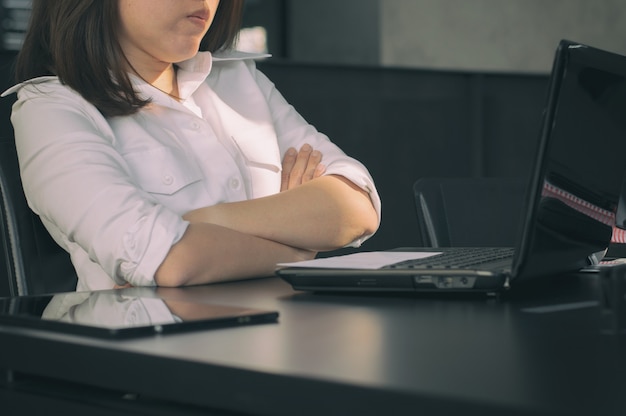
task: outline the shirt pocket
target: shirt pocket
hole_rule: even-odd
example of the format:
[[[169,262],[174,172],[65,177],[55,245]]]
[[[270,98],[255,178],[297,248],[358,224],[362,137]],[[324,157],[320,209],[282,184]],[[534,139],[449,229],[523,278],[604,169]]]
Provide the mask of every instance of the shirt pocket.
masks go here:
[[[150,193],[165,195],[172,195],[182,189],[193,183],[201,181],[202,175],[184,151],[174,148],[160,147],[152,149],[132,152],[124,155],[129,166],[132,177],[142,189]]]

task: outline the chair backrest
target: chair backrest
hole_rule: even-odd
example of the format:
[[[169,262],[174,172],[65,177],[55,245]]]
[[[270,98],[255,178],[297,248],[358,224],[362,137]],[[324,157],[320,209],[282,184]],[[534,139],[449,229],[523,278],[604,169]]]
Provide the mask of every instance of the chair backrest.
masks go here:
[[[496,247],[515,246],[521,222],[526,181],[515,178],[422,178],[415,182],[413,188],[419,226],[424,246],[433,247]]]
[[[31,211],[23,193],[12,127],[9,120],[10,106],[4,101],[0,109],[0,201],[0,274],[6,274],[7,280],[0,287],[0,295],[5,296],[27,295],[75,290],[77,281],[76,274],[68,253],[55,242],[46,230],[38,216]]]

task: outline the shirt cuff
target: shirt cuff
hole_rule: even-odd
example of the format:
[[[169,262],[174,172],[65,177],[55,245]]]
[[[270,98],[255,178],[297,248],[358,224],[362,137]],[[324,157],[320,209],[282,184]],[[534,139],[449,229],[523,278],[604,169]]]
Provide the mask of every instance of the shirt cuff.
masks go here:
[[[127,253],[126,260],[119,265],[119,273],[125,281],[136,286],[156,286],[154,275],[174,244],[182,238],[189,224],[178,215],[163,208],[157,216],[157,220],[151,223],[143,218],[137,222],[136,226],[131,228],[124,237],[124,246]]]

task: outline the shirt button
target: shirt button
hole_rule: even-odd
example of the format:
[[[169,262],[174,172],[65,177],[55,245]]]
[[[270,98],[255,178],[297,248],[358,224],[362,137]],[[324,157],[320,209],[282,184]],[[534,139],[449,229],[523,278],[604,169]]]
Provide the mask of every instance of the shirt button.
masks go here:
[[[163,184],[167,185],[171,185],[173,183],[174,179],[171,175],[164,175],[162,179]]]
[[[194,120],[191,124],[191,128],[192,130],[196,130],[196,131],[200,129],[200,127],[201,127],[199,122],[195,121]]]
[[[241,186],[241,181],[237,178],[231,178],[229,182],[230,187],[235,190],[239,190]]]

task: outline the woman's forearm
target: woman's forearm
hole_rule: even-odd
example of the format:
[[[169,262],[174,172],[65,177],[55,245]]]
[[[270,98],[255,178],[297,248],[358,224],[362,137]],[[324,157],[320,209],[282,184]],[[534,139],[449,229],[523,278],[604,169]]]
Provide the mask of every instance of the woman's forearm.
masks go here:
[[[173,246],[155,274],[156,285],[173,287],[272,275],[277,263],[313,259],[316,253],[312,251],[303,250],[240,232],[217,225],[205,223],[192,223],[188,227],[182,239]]]
[[[204,222],[223,226],[244,233],[290,246],[317,251],[325,251],[342,247],[363,236],[373,233],[378,225],[378,218],[368,194],[343,177],[330,175],[318,178],[290,190],[266,197],[252,200],[222,204],[193,211],[184,216],[191,222]]]

